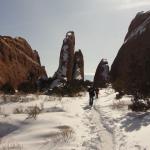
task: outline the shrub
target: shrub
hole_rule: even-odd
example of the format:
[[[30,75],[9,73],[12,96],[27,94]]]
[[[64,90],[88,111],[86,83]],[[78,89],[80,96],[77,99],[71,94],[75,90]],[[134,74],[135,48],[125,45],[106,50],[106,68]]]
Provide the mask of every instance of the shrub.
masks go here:
[[[68,83],[64,86],[62,91],[63,95],[67,95],[73,97],[73,96],[77,96],[77,94],[83,91],[85,91],[84,82],[85,81],[80,80],[82,81],[78,80],[72,80],[74,81],[66,82]]]
[[[24,112],[23,107],[21,106],[19,107],[14,109],[13,113],[16,114],[23,114]]]
[[[52,78],[44,79],[40,78],[37,82],[38,91],[42,92],[49,88],[50,88],[51,83],[55,80]]]
[[[28,107],[25,111],[28,115],[27,119],[28,118],[32,118],[36,119],[37,117],[41,112],[44,108],[43,104],[41,104],[41,107],[36,106],[38,105]]]
[[[29,81],[27,81],[22,83],[18,86],[18,88],[19,92],[28,93],[35,93],[37,91],[37,87],[36,83],[33,83]]]
[[[14,94],[15,92],[14,88],[13,87],[10,83],[7,83],[3,85],[0,90],[6,94]]]
[[[72,80],[74,81],[66,82],[63,87],[56,87],[49,91],[48,94],[54,94],[58,96],[66,96],[64,95],[69,96],[71,97],[81,95],[78,93],[85,91],[86,89],[84,83],[84,81],[76,80]]]
[[[137,93],[136,96],[135,94],[131,100],[132,104],[131,104],[127,107],[133,111],[148,111],[146,110],[150,109],[150,103],[149,98],[147,98],[141,94]]]

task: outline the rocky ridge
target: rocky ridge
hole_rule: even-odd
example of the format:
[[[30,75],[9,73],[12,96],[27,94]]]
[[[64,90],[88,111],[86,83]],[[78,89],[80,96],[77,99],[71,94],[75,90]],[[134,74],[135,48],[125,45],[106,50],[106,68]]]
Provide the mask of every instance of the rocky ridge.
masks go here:
[[[44,66],[41,66],[40,58],[37,51],[32,49],[31,47],[26,40],[20,37],[13,38],[9,36],[0,36],[0,87],[1,87],[7,83],[11,84],[14,88],[17,88],[20,83],[21,85],[21,83],[29,80],[29,77],[33,82],[36,81],[39,77],[43,76],[47,76]]]

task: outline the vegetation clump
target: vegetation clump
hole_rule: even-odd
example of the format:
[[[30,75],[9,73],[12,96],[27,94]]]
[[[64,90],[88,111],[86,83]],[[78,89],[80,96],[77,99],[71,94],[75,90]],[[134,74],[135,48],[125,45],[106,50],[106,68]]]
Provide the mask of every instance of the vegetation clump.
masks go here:
[[[37,92],[37,87],[36,83],[33,83],[29,81],[25,81],[27,82],[22,82],[18,87],[18,91],[24,93],[33,93]]]
[[[5,94],[14,94],[15,93],[15,89],[13,87],[10,83],[7,83],[3,85],[0,89],[0,91],[1,91]]]
[[[85,85],[84,81],[80,80],[73,80],[69,82],[65,82],[67,83],[63,86],[65,87],[55,87],[52,91],[52,92],[50,93],[55,94],[59,96],[71,96],[69,97],[79,96],[79,95],[80,92],[84,92],[86,90],[85,86],[86,88],[86,83]]]

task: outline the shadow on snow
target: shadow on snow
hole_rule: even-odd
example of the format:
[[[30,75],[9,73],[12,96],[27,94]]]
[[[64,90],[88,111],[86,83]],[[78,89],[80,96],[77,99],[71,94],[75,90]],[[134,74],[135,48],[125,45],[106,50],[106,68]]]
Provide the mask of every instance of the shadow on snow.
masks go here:
[[[121,123],[121,128],[124,129],[126,130],[124,131],[131,132],[137,130],[138,130],[143,126],[148,126],[150,123],[150,112],[145,112],[147,113],[143,112],[129,112],[131,113],[127,113],[122,119],[123,119]]]

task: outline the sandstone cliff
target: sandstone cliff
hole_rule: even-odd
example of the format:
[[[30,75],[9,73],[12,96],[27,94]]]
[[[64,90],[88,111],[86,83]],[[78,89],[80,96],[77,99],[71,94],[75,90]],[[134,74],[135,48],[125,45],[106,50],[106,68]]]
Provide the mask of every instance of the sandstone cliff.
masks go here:
[[[30,80],[35,81],[41,76],[47,76],[46,72],[44,67],[42,67],[40,62],[40,58],[37,51],[32,50],[32,49],[25,39],[24,39],[20,37],[14,38],[7,36],[0,36],[0,87],[7,83],[11,84],[14,88],[17,88],[19,84],[30,79]]]
[[[150,89],[150,40],[149,42],[150,36],[150,12],[141,12],[136,15],[136,16],[131,23],[129,27],[128,32],[125,38],[124,42],[117,55],[112,65],[111,70],[111,76],[114,88],[117,90],[122,90],[127,92],[132,93],[136,90],[140,90],[145,91],[149,89]]]

